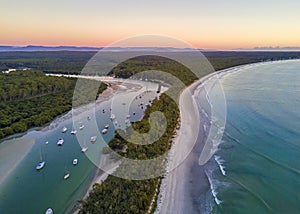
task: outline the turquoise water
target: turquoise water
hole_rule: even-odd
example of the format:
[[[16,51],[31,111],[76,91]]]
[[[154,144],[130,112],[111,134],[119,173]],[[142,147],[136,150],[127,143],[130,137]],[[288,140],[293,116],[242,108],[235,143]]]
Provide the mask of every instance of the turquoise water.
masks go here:
[[[101,156],[103,146],[106,146],[108,141],[113,138],[115,128],[113,123],[110,119],[110,109],[113,104],[113,112],[119,122],[116,128],[121,128],[124,124],[125,117],[127,113],[123,112],[126,106],[130,105],[129,112],[131,115],[130,121],[136,121],[141,119],[145,108],[141,109],[138,105],[142,100],[145,104],[150,99],[154,99],[156,95],[157,84],[149,83],[147,86],[149,90],[153,89],[155,92],[148,93],[144,93],[145,89],[138,90],[131,90],[131,92],[121,93],[115,95],[113,100],[103,102],[95,114],[95,119],[100,131],[106,124],[110,125],[108,133],[101,137],[93,127],[94,118],[88,121],[87,117],[93,114],[85,112],[79,115],[75,120],[73,125],[72,118],[55,122],[56,127],[49,130],[30,131],[17,139],[34,138],[36,142],[25,157],[0,185],[0,214],[25,213],[44,213],[49,206],[54,210],[54,213],[70,213],[77,201],[81,199],[87,190],[94,176],[96,166],[92,163],[88,157],[92,157],[95,160],[99,160]],[[38,171],[34,168],[40,160],[41,155],[46,164],[42,170]],[[89,148],[85,154],[81,152],[81,147],[84,143]],[[93,145],[90,141],[90,137],[95,135],[99,138]],[[74,126],[78,131],[77,136],[69,134]],[[56,143],[61,138],[65,139],[63,146],[59,147]],[[70,173],[70,179],[64,180],[63,178],[66,172]],[[79,130],[79,121],[85,125],[84,130]],[[78,158],[78,165],[74,166],[72,162],[74,158]],[[65,133],[60,132],[65,125],[69,130]],[[134,100],[134,97],[141,93],[141,99]],[[105,108],[105,113],[101,110]],[[82,139],[83,142],[77,142]],[[0,173],[5,174],[5,172]]]
[[[242,67],[226,74],[220,79],[226,97],[227,117],[224,135],[217,151],[206,165],[206,173],[209,179],[212,193],[211,203],[212,213],[299,213],[300,207],[300,108],[300,60],[258,64]]]

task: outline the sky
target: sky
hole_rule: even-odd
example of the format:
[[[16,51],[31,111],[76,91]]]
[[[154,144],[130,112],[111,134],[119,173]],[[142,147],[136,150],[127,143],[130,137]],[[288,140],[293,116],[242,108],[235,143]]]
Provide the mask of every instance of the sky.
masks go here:
[[[0,0],[0,45],[44,45],[51,46],[66,45],[100,47],[106,46],[123,39],[146,34],[167,36],[185,41],[194,47],[206,49],[222,49],[249,48],[265,46],[300,46],[300,0],[294,0],[285,1],[273,0],[152,0],[67,0]]]

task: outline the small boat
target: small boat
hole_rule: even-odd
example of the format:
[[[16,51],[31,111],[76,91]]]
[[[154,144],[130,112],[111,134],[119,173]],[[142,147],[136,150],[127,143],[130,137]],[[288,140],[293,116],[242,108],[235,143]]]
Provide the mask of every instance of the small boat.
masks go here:
[[[78,159],[73,159],[73,163],[72,161],[73,165],[77,165],[78,163]]]
[[[81,151],[83,153],[84,153],[88,150],[88,146],[87,148],[86,146],[82,148]]]
[[[45,142],[46,146],[49,142],[47,141]]]
[[[88,115],[87,120],[91,120],[91,117],[89,116]]]
[[[127,115],[126,116],[127,119],[131,117],[129,114]]]
[[[67,131],[67,127],[65,127],[60,131],[63,133],[65,133]]]
[[[109,124],[107,124],[104,126],[107,130],[109,128]]]
[[[72,135],[75,135],[77,132],[78,131],[73,129],[71,132]]]
[[[58,140],[57,144],[58,146],[62,146],[64,142],[64,140],[62,138]]]
[[[82,125],[80,125],[79,129],[81,130],[85,127],[82,123]]]
[[[105,109],[103,109],[102,112],[105,113]]]
[[[52,208],[48,208],[45,213],[46,214],[53,214],[54,213]]]
[[[65,165],[65,173],[64,178],[65,180],[69,178],[70,176],[70,174],[67,170]]]
[[[42,170],[40,169],[44,168],[45,164],[45,160],[44,162],[42,155],[42,151],[40,148],[40,161],[36,166],[36,170]]]
[[[36,170],[41,170],[45,165],[45,161],[42,161],[38,163],[36,167]]]
[[[69,178],[70,176],[69,172],[68,174],[67,172],[64,176],[64,178],[65,180]]]
[[[111,114],[110,119],[113,120],[115,119],[115,115],[113,114]]]
[[[91,142],[95,142],[97,140],[97,136],[92,136],[90,139]]]
[[[108,132],[108,128],[107,130],[106,128],[102,130],[102,134],[106,134]]]

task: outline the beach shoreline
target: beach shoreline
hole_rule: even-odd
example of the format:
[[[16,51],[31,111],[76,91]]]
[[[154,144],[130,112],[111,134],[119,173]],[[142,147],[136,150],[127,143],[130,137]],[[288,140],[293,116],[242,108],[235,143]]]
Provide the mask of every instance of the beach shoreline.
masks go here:
[[[176,134],[171,149],[171,153],[168,157],[167,163],[175,162],[176,167],[165,176],[162,180],[157,201],[157,208],[154,213],[183,213],[185,212],[191,214],[200,212],[199,207],[203,206],[206,195],[210,190],[210,184],[207,176],[205,172],[205,165],[199,165],[199,158],[204,146],[207,135],[206,131],[203,125],[207,122],[207,118],[197,110],[197,115],[193,115],[190,104],[193,103],[193,107],[197,109],[195,102],[195,93],[197,89],[204,86],[205,82],[216,76],[226,74],[249,65],[247,64],[218,71],[208,74],[195,82],[182,91],[179,102],[181,124],[179,129]],[[183,159],[180,152],[190,150],[188,155]],[[195,120],[195,118],[199,118],[199,123],[197,124],[190,122]],[[201,198],[201,201],[194,199],[196,198]],[[197,142],[194,144],[188,143],[190,142]],[[205,210],[210,209],[206,207]],[[180,163],[177,161],[183,161]]]
[[[190,106],[191,102],[194,102],[193,98],[192,98],[196,89],[202,84],[204,80],[211,77],[211,74],[194,83],[183,91],[180,96],[179,106],[180,110],[180,117],[181,121],[180,128],[177,132],[174,139],[169,157],[167,162],[172,164],[178,165],[175,169],[169,172],[162,180],[160,188],[160,194],[158,197],[156,213],[199,213],[194,208],[191,191],[193,195],[197,193],[209,190],[209,184],[205,174],[203,166],[198,166],[198,161],[200,153],[203,147],[203,143],[199,143],[204,137],[204,130],[190,121],[194,121],[195,115],[191,114]],[[187,157],[180,157],[179,159],[184,161],[182,163],[178,163],[178,155],[180,155],[181,151],[186,151],[192,148]],[[197,175],[191,176],[191,168],[195,169],[192,171],[198,172]],[[187,143],[188,141],[192,142],[196,140],[197,143],[195,145]],[[195,167],[200,168],[200,170],[195,168]],[[192,104],[195,106],[195,103]]]
[[[207,131],[204,127],[205,123],[209,122],[203,114],[199,113],[198,117],[200,121],[197,133],[194,131],[192,135],[189,131],[194,129],[185,117],[193,117],[188,110],[189,109],[188,102],[184,102],[190,95],[195,103],[195,91],[199,88],[204,86],[206,81],[208,81],[214,77],[221,78],[225,75],[238,71],[244,68],[256,66],[264,64],[275,63],[281,63],[290,60],[279,60],[277,61],[259,62],[236,66],[213,72],[201,78],[185,89],[181,94],[179,103],[181,123],[180,128],[176,134],[172,144],[171,150],[179,151],[183,151],[187,149],[186,147],[191,145],[188,142],[193,134],[197,137],[196,143],[191,151],[184,161],[177,167],[166,175],[162,180],[158,197],[157,198],[157,207],[154,213],[189,213],[189,214],[206,212],[211,209],[206,202],[207,194],[211,194],[210,183],[205,171],[205,165],[198,165],[200,155],[203,149],[207,135]],[[177,157],[181,153],[174,154],[174,152],[168,156],[167,163],[179,161],[175,159],[182,159],[182,157]]]

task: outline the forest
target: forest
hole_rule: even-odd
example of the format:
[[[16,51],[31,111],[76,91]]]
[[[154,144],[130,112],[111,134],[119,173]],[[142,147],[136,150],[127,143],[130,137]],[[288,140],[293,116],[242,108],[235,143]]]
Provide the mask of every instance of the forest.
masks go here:
[[[150,205],[153,198],[156,198],[157,191],[162,177],[160,177],[144,180],[135,180],[125,179],[110,175],[102,184],[94,184],[93,189],[87,198],[81,201],[80,208],[80,213],[147,213]],[[111,148],[117,151],[125,146],[127,147],[127,153],[119,152],[119,154],[131,159],[150,159],[166,153],[170,148],[172,140],[179,117],[179,110],[176,103],[169,97],[166,94],[162,94],[159,100],[155,100],[150,108],[146,110],[143,120],[140,121],[133,124],[134,130],[140,133],[146,133],[149,129],[148,118],[152,112],[159,111],[163,112],[167,120],[167,128],[162,137],[154,143],[149,145],[137,145],[124,140],[118,133],[108,144]],[[120,173],[126,176],[128,168],[132,168],[132,163],[124,161],[118,168],[116,174]],[[146,171],[151,169],[146,167],[141,169],[137,166],[135,169],[137,174],[148,173]],[[161,171],[163,174],[164,165],[164,161],[162,160],[160,167],[156,169]],[[156,207],[152,207],[153,210]]]
[[[0,71],[12,68],[25,68],[23,67],[39,70],[48,73],[61,73],[78,74],[86,64],[97,52],[71,51],[39,51],[37,52],[0,52]],[[224,69],[230,67],[243,64],[272,60],[293,59],[300,58],[300,52],[290,52],[266,51],[268,52],[260,51],[258,52],[252,51],[202,51],[202,53],[210,62],[216,70]],[[182,54],[186,54],[184,51]]]
[[[25,71],[15,71],[8,74],[0,73],[0,139],[7,136],[17,133],[24,132],[30,128],[42,126],[51,121],[56,117],[72,109],[72,107],[74,88],[76,83],[76,79],[60,77],[50,77],[45,75],[42,71],[32,70]],[[98,92],[99,93],[106,89],[106,85],[102,84],[101,85]],[[88,103],[91,100],[81,99],[79,101],[85,101],[80,104]],[[81,90],[83,94],[90,94],[85,91]],[[90,83],[95,81],[89,80],[84,80]]]

